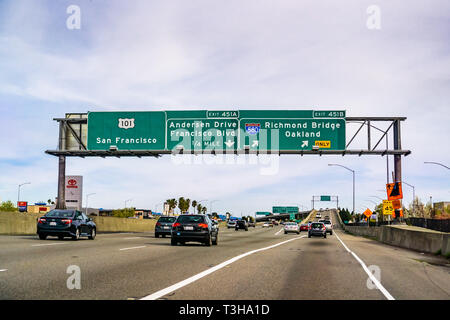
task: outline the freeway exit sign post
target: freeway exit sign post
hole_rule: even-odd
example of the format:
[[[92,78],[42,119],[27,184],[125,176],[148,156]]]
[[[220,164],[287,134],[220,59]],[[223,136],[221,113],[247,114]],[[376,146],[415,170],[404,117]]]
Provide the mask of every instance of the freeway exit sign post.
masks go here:
[[[216,151],[221,152],[247,150],[262,152],[269,151],[295,151],[310,150],[314,148],[330,150],[345,150],[345,111],[282,110],[246,110],[222,111],[194,110],[190,111],[114,112],[88,112],[87,150],[132,150],[159,151],[181,150],[192,151]]]

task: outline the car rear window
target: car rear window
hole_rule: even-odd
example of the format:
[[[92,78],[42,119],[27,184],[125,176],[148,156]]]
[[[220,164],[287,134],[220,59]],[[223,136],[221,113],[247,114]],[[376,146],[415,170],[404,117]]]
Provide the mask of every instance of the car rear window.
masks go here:
[[[331,224],[331,221],[324,221],[324,224]]]
[[[65,211],[53,210],[44,215],[47,217],[61,217],[66,218],[73,217],[75,212],[73,211]]]
[[[312,226],[312,228],[319,228],[323,227],[323,224],[321,223],[313,223]]]
[[[170,223],[174,222],[176,218],[174,217],[162,217],[160,218],[159,218],[158,222]]]
[[[204,216],[190,215],[186,215],[182,216],[179,216],[177,220],[177,222],[182,223],[201,223],[205,222],[205,218]]]

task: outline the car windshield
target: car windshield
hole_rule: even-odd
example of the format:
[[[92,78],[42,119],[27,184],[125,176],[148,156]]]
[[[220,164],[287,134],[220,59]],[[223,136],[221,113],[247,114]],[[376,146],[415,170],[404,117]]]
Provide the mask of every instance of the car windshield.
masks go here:
[[[313,223],[312,226],[312,228],[319,228],[323,227],[322,223]]]
[[[53,210],[44,215],[47,217],[61,217],[66,218],[73,217],[75,212],[73,211],[67,211],[57,210]]]
[[[201,223],[205,222],[205,218],[204,216],[194,215],[181,215],[183,216],[179,216],[177,222],[182,223]]]
[[[324,221],[325,224],[331,224],[331,221]]]
[[[158,222],[171,223],[173,223],[174,222],[176,218],[174,217],[163,217],[159,218]]]

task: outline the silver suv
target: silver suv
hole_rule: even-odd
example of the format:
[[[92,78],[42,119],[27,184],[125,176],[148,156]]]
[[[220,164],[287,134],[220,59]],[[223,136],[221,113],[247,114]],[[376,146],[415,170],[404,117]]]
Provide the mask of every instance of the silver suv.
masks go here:
[[[319,222],[321,222],[325,225],[326,229],[326,231],[328,234],[329,232],[331,236],[333,232],[332,228],[332,224],[330,220],[319,220]]]
[[[235,228],[236,226],[237,220],[229,220],[227,223],[227,227],[228,229],[231,228]]]

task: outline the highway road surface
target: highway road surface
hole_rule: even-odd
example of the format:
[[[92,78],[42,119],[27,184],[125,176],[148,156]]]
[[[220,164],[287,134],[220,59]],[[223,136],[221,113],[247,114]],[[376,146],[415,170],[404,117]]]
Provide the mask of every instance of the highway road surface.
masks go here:
[[[450,265],[448,259],[385,245],[370,239],[349,235],[337,229],[325,238],[308,238],[306,233],[284,235],[281,225],[266,229],[259,226],[248,231],[220,228],[218,246],[208,247],[194,243],[175,247],[170,245],[170,238],[154,238],[153,233],[99,234],[95,240],[82,239],[78,241],[51,239],[42,241],[35,236],[0,236],[0,299],[197,299],[201,300],[216,299],[301,299],[344,299],[348,300],[381,299],[450,299]],[[80,289],[73,288],[75,274],[79,276]],[[73,273],[74,268],[80,271]]]

